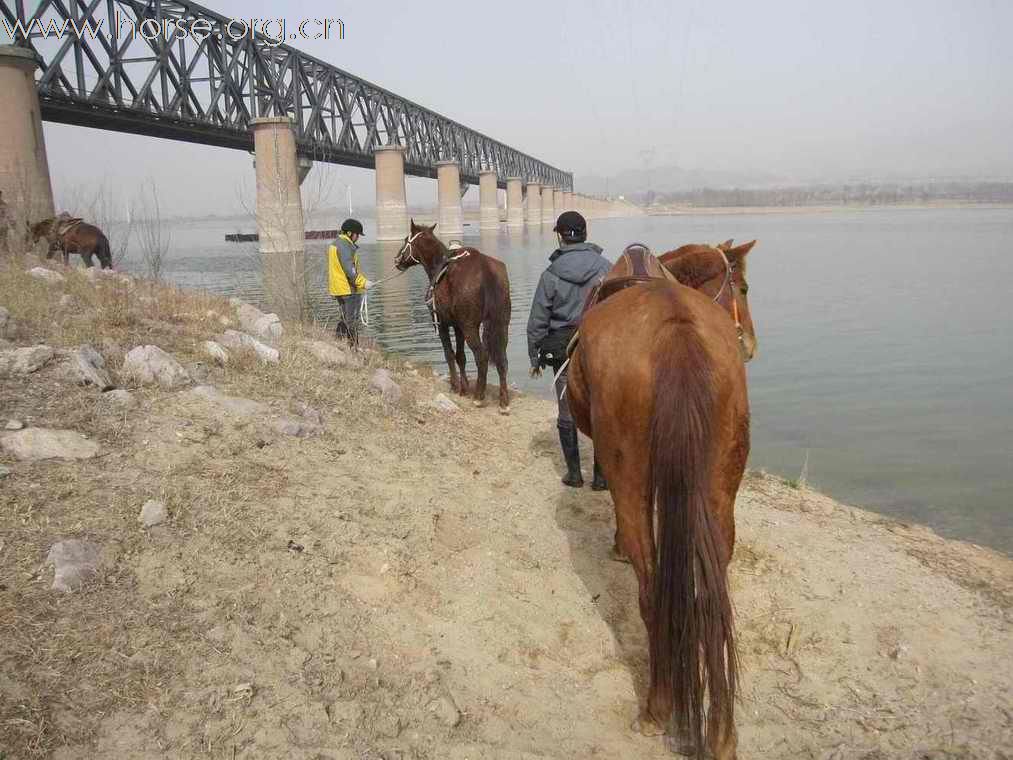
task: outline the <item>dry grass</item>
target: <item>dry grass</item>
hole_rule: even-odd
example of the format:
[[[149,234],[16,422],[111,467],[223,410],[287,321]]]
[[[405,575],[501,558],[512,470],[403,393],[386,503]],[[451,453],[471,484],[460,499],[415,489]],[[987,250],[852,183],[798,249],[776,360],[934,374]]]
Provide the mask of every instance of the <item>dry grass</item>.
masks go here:
[[[57,746],[87,745],[102,721],[123,710],[165,701],[165,691],[183,659],[210,646],[200,633],[207,611],[187,592],[205,571],[184,562],[184,586],[152,594],[135,572],[136,562],[166,537],[137,528],[136,516],[145,499],[163,499],[169,510],[172,531],[206,552],[233,562],[267,546],[274,517],[268,505],[298,485],[276,460],[280,445],[259,423],[196,417],[176,396],[156,388],[132,388],[140,408],[126,412],[112,410],[100,401],[97,391],[72,384],[56,361],[32,376],[0,379],[0,419],[19,418],[32,425],[74,429],[101,443],[104,455],[83,463],[9,464],[15,471],[0,487],[0,742],[0,754],[10,758],[46,757]],[[0,304],[9,310],[18,330],[10,337],[18,346],[45,343],[59,350],[90,343],[103,355],[115,383],[125,353],[135,345],[154,344],[176,356],[188,368],[203,366],[207,381],[227,393],[267,402],[274,413],[291,414],[302,404],[329,410],[324,434],[312,442],[313,456],[336,463],[348,459],[342,440],[351,432],[360,437],[368,430],[367,416],[389,430],[420,418],[409,383],[402,401],[392,407],[366,391],[371,368],[392,363],[376,351],[363,352],[363,367],[326,369],[298,343],[304,339],[330,339],[320,327],[293,326],[280,344],[283,360],[277,365],[263,364],[252,351],[234,350],[226,367],[209,366],[199,350],[201,343],[238,324],[232,306],[223,298],[105,274],[89,279],[82,270],[64,271],[66,281],[53,285],[25,274],[37,261],[7,257],[0,262]],[[49,589],[52,577],[42,563],[53,542],[76,537],[96,542],[105,549],[103,574],[79,593],[59,596]],[[405,438],[394,444],[410,451],[417,444]]]

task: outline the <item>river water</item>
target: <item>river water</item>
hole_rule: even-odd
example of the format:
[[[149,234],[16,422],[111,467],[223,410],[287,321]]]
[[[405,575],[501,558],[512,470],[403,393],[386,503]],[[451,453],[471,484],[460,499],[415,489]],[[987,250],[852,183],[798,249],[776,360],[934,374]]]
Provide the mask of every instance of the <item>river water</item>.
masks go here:
[[[752,416],[752,466],[797,479],[805,468],[809,484],[837,498],[902,519],[929,524],[942,534],[986,544],[1013,555],[1013,349],[1007,312],[1013,287],[1013,209],[1005,208],[843,210],[821,213],[731,214],[591,220],[589,235],[613,260],[630,241],[644,242],[659,253],[687,242],[759,239],[749,258],[750,303],[759,341],[759,354],[748,367]],[[237,222],[193,222],[174,229],[166,277],[174,282],[259,300],[260,291],[256,244],[224,244],[224,234],[238,230]],[[532,294],[556,239],[546,228],[481,236],[473,226],[462,239],[508,264],[513,305],[509,352],[511,381],[527,391],[550,396],[549,379],[528,379],[524,328]],[[418,267],[370,292],[370,331],[385,348],[443,369],[443,354],[423,303],[425,276]],[[360,256],[371,280],[390,273],[398,245],[369,244],[368,237]],[[332,321],[335,309],[325,294],[324,242],[306,241],[318,264],[318,318]],[[341,220],[325,220],[313,227],[334,227]],[[367,218],[367,233],[376,228]]]

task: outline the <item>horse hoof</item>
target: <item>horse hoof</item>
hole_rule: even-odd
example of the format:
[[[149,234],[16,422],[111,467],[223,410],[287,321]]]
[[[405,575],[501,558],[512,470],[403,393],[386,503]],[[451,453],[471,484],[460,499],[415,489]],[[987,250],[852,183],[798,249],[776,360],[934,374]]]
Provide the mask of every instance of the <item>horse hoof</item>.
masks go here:
[[[646,737],[655,737],[664,735],[664,728],[652,719],[642,715],[631,724],[631,730],[640,734]]]
[[[630,564],[630,559],[623,554],[614,546],[609,550],[609,558],[614,561],[626,564]]]
[[[509,406],[499,407],[499,412],[501,415],[508,416],[510,415],[511,411]]]

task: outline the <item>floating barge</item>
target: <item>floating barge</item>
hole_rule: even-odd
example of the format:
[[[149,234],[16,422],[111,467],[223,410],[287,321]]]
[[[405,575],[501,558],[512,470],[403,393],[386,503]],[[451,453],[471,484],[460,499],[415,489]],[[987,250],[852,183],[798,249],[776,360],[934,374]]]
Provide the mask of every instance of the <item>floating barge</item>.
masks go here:
[[[314,230],[306,231],[304,237],[308,240],[318,240],[320,239],[329,240],[337,238],[340,233],[339,229],[330,229],[328,230]],[[256,233],[234,233],[225,235],[225,242],[255,242],[259,241],[259,235]]]

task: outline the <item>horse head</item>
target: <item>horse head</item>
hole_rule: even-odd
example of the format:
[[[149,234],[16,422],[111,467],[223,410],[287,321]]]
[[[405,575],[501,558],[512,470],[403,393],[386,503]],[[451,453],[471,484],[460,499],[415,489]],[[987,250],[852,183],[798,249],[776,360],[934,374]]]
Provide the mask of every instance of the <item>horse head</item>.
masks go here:
[[[29,232],[32,244],[44,237],[48,238],[55,232],[55,217],[49,217],[33,224],[25,222],[29,228]]]
[[[757,353],[757,340],[747,298],[748,288],[746,277],[746,257],[755,244],[755,240],[734,247],[732,239],[716,246],[693,244],[683,246],[660,257],[661,262],[681,283],[710,297],[719,305],[726,310],[735,322],[739,337],[740,350],[744,361],[749,362]]]
[[[429,265],[444,248],[441,242],[434,233],[437,223],[431,226],[417,225],[412,218],[410,225],[410,231],[395,259],[395,267],[400,271],[404,271],[418,263],[428,270]]]

